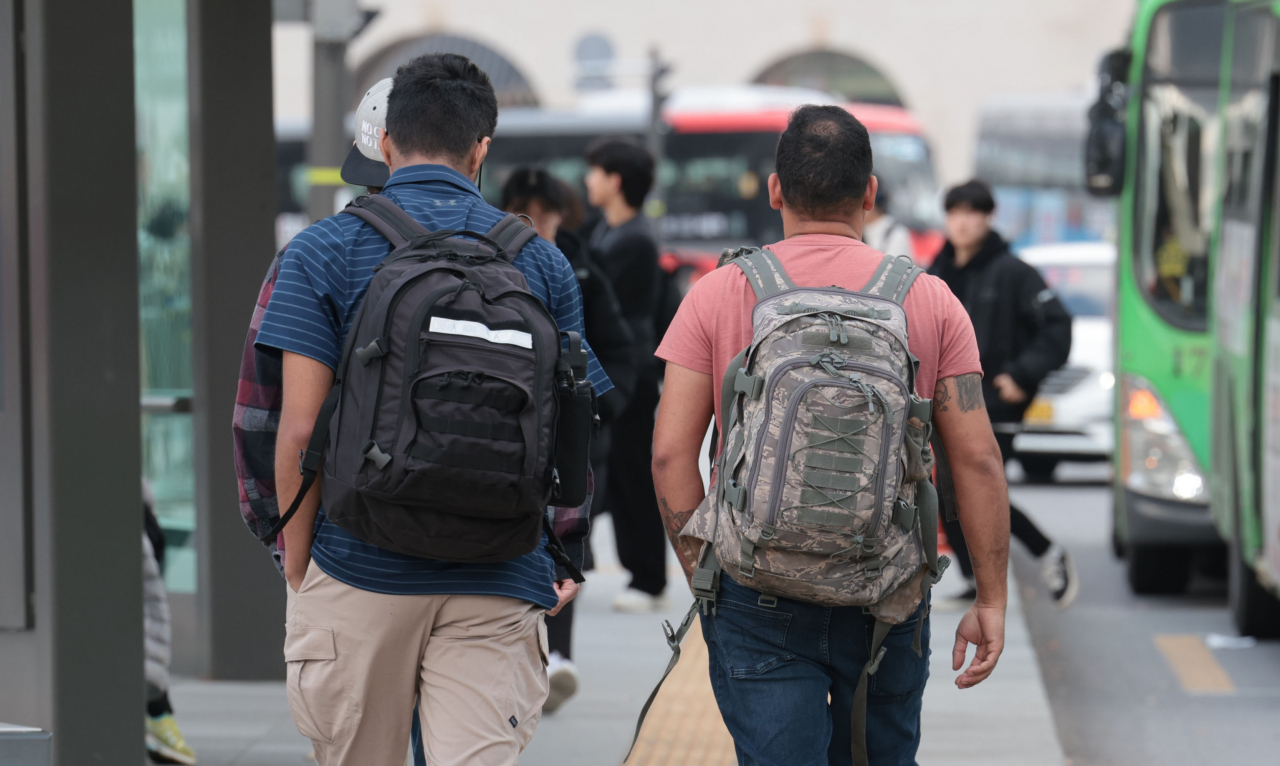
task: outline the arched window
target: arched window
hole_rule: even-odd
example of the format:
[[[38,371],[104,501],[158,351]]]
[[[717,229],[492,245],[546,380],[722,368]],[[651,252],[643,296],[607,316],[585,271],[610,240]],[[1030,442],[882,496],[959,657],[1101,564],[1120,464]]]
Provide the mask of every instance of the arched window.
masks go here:
[[[753,81],[761,84],[806,87],[825,91],[852,101],[902,106],[903,102],[892,83],[877,69],[861,59],[839,52],[827,50],[812,50],[786,56],[765,68]]]
[[[452,53],[466,56],[487,73],[495,90],[499,107],[538,107],[538,99],[525,76],[505,57],[491,48],[472,39],[446,34],[433,34],[402,41],[389,46],[363,63],[356,73],[355,93],[360,97],[375,83],[387,77],[392,77],[399,66],[421,55],[436,53]]]

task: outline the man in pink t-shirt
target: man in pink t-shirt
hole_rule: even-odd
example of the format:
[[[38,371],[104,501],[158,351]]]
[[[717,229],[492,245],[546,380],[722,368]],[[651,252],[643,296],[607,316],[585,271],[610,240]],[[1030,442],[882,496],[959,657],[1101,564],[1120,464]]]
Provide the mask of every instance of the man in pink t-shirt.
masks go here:
[[[764,597],[732,579],[734,567],[726,567],[715,612],[702,618],[716,699],[736,746],[740,764],[851,764],[850,714],[874,619],[857,607],[829,607],[783,598]],[[993,671],[1003,647],[1008,537],[1008,500],[1001,459],[983,403],[979,354],[968,314],[942,281],[922,274],[905,297],[910,350],[920,361],[916,393],[934,401],[933,421],[950,458],[961,520],[975,565],[978,597],[957,630],[952,668],[961,669],[969,643],[976,645],[974,660],[955,682],[963,689],[979,683]],[[878,184],[871,172],[871,148],[865,127],[840,107],[805,106],[795,112],[777,147],[776,173],[767,180],[771,206],[781,212],[785,240],[769,246],[796,285],[862,289],[884,256],[861,242],[865,212],[872,208]],[[698,468],[699,450],[714,412],[719,413],[721,382],[729,361],[751,342],[754,293],[740,268],[720,268],[700,280],[685,299],[656,354],[668,363],[654,438],[653,471],[660,508],[673,543],[706,493]],[[923,629],[925,648],[919,657],[910,647],[917,620],[928,620],[923,605],[914,618],[892,629],[884,645],[889,647],[873,678],[867,706],[867,751],[870,764],[913,763],[920,736],[919,713],[928,663],[928,623]],[[688,576],[692,563],[680,557]]]

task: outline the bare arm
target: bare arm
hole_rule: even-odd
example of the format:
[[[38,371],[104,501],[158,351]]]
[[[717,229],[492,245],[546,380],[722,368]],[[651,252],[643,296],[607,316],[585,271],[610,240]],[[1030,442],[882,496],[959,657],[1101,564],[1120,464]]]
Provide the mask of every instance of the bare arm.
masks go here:
[[[953,669],[958,671],[963,664],[968,642],[976,646],[974,660],[956,681],[963,689],[975,685],[990,675],[1004,647],[1004,616],[1007,599],[1007,566],[1009,539],[1009,515],[1007,489],[1002,460],[983,400],[981,378],[975,373],[939,380],[935,389],[933,419],[947,453],[954,479],[960,520],[972,559],[978,595],[973,607],[960,623],[953,652]]]
[[[275,455],[276,492],[282,514],[291,505],[301,486],[302,478],[299,471],[299,453],[306,448],[320,409],[333,384],[334,372],[327,366],[311,358],[287,351],[283,355],[283,401]],[[317,480],[294,516],[281,533],[285,543],[285,575],[290,587],[296,592],[301,586],[310,558],[310,550],[313,540],[313,527],[320,501],[320,485]]]
[[[698,465],[701,447],[712,417],[713,403],[712,377],[668,362],[654,433],[652,469],[659,508],[666,530],[688,579],[692,576],[693,562],[685,560],[678,539],[679,533],[705,496],[705,489]]]

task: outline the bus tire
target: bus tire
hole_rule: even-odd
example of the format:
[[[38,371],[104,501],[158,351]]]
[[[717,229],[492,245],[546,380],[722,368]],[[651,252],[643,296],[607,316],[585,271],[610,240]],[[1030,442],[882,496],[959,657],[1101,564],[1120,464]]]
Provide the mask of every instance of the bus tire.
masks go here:
[[[1127,547],[1127,572],[1129,584],[1133,593],[1141,595],[1179,594],[1185,592],[1192,572],[1193,550],[1190,546],[1131,544]]]
[[[1235,531],[1231,540],[1229,553],[1228,594],[1229,605],[1234,624],[1241,635],[1259,638],[1280,638],[1280,601],[1260,584],[1252,567],[1245,559],[1242,542],[1240,512],[1237,507]]]

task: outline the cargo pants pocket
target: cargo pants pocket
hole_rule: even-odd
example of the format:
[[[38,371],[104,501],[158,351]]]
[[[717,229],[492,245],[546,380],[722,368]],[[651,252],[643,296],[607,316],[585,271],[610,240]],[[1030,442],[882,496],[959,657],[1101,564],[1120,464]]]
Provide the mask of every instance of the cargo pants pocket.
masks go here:
[[[357,716],[356,705],[348,694],[339,668],[334,632],[329,628],[288,625],[284,651],[287,670],[286,689],[290,708],[299,732],[310,739],[326,743],[340,742],[352,734]]]

